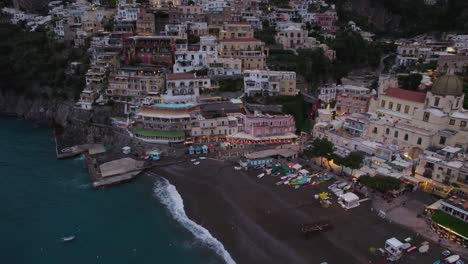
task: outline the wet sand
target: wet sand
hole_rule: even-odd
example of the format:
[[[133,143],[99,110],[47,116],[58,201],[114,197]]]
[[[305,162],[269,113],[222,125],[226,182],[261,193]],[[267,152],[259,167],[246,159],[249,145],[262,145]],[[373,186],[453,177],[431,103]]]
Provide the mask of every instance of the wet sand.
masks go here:
[[[412,236],[416,241],[415,245],[420,245],[422,237],[417,239],[414,233],[400,226],[386,222],[371,211],[371,202],[363,202],[359,207],[349,210],[344,210],[333,199],[333,205],[329,208],[322,208],[313,196],[326,188],[331,182],[315,187],[310,186],[296,190],[288,186],[276,186],[277,177],[267,176],[260,179],[254,176],[261,172],[251,172],[235,171],[232,164],[211,160],[204,160],[198,167],[189,162],[182,165],[175,165],[152,170],[169,180],[182,196],[187,214],[191,219],[208,229],[212,235],[222,242],[226,249],[237,263],[320,263],[326,261],[330,263],[387,263],[369,253],[369,247],[383,248],[385,240],[394,236],[400,239]],[[300,233],[300,224],[329,219],[334,227],[331,231],[305,238]],[[431,263],[439,257],[442,250],[431,244],[431,251],[424,255],[416,252],[407,255],[398,263]]]

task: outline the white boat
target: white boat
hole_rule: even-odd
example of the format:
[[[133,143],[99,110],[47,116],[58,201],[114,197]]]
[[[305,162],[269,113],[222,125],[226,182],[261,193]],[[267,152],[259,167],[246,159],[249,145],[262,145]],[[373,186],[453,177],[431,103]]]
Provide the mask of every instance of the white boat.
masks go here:
[[[239,166],[235,166],[234,169],[236,170],[240,170],[243,169]]]
[[[196,161],[196,159],[192,159],[189,161],[194,162]]]
[[[265,176],[265,174],[263,173],[260,174],[256,177],[261,178]]]
[[[61,239],[63,243],[64,242],[69,242],[75,240],[75,236],[67,236],[69,237],[64,237]]]
[[[208,158],[204,157],[199,157],[200,160],[206,160]]]
[[[192,163],[195,165],[199,165],[201,163],[199,161],[197,162]]]

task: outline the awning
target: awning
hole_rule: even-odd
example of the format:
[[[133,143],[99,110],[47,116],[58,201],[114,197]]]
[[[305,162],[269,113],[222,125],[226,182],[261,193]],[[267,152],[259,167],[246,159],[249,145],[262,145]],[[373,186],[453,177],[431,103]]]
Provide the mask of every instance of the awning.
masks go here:
[[[292,168],[296,170],[298,170],[302,168],[302,165],[298,164],[294,164]]]

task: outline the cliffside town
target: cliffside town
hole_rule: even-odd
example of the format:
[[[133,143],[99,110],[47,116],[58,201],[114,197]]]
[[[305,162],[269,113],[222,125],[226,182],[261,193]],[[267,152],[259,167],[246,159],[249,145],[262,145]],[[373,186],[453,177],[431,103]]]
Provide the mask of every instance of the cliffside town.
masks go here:
[[[327,171],[340,166],[349,176],[394,177],[400,182],[444,198],[468,196],[468,126],[467,93],[468,67],[468,36],[457,32],[424,33],[408,38],[381,38],[360,21],[344,20],[338,15],[351,8],[344,5],[335,6],[334,1],[316,0],[269,1],[259,0],[200,0],[148,1],[118,0],[114,6],[102,0],[67,2],[51,1],[47,16],[32,15],[9,7],[2,10],[11,24],[17,24],[30,31],[46,28],[54,40],[70,49],[86,49],[89,62],[84,75],[84,85],[76,102],[35,101],[9,92],[0,97],[1,109],[27,117],[29,112],[65,126],[73,119],[80,124],[106,124],[84,141],[112,142],[112,129],[118,130],[120,145],[131,142],[176,148],[218,145],[254,160],[269,163],[280,145],[293,146],[295,158],[299,152],[306,158],[316,157],[327,158]],[[440,208],[467,224],[468,220],[467,202],[459,200],[454,209]],[[307,155],[318,139],[331,142],[333,153]],[[358,151],[363,157],[358,167],[349,166],[342,161]],[[275,152],[267,158],[249,154],[260,147]],[[67,67],[67,74],[72,74],[84,63],[74,60]],[[455,241],[466,246],[466,236],[455,232]],[[374,21],[381,29],[396,20]],[[425,1],[425,6],[437,5],[439,1]],[[364,55],[355,53],[359,48],[368,49]],[[74,129],[88,133],[75,122]],[[355,7],[367,3],[352,1]],[[7,98],[22,98],[17,103]]]

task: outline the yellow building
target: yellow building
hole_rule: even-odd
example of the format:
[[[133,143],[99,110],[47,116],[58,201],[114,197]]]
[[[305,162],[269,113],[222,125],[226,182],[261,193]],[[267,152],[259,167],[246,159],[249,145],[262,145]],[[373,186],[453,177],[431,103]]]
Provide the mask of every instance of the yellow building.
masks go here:
[[[142,10],[138,15],[136,23],[136,31],[137,35],[154,35],[155,31],[155,17],[153,13],[148,13],[144,10]]]
[[[266,63],[266,59],[268,51],[265,47],[265,43],[257,39],[253,38],[238,38],[236,39],[224,39],[220,41],[219,48],[219,52],[221,57],[230,57],[242,60],[242,70],[263,70]]]
[[[254,36],[254,31],[250,24],[247,22],[225,22],[223,26],[223,28],[220,32],[219,37],[219,39],[226,39],[245,38],[253,38]]]
[[[468,111],[463,108],[464,93],[462,81],[455,74],[449,74],[439,78],[435,81],[431,90],[427,94],[419,92],[410,91],[397,88],[389,88],[376,99],[372,100],[369,111],[375,113],[379,116],[370,122],[367,134],[371,139],[381,142],[398,144],[404,150],[416,158],[424,150],[429,147],[441,148],[447,146],[453,146],[468,150],[468,129],[467,125],[468,119]]]

